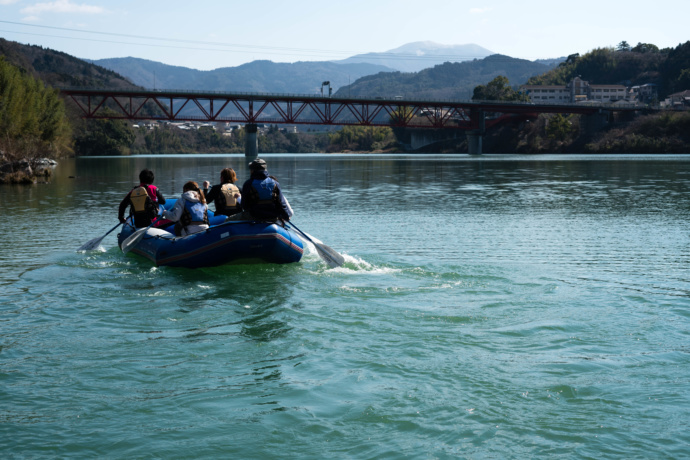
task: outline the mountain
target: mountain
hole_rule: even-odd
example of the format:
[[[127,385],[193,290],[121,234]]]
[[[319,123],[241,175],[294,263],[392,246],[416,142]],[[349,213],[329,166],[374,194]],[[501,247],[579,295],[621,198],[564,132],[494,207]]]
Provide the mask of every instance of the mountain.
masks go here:
[[[26,45],[0,38],[0,57],[4,57],[9,63],[23,69],[34,77],[40,79],[45,83],[55,87],[65,86],[84,87],[104,87],[114,89],[125,89],[134,88],[133,84],[113,71],[84,61],[68,54],[39,46],[33,45]]]
[[[558,57],[560,58],[542,59],[538,59],[534,61],[532,62],[534,62],[546,65],[550,67],[556,67],[567,60],[567,57]]]
[[[353,56],[344,60],[332,61],[341,64],[366,63],[385,66],[403,72],[415,72],[447,62],[460,62],[487,57],[495,53],[475,44],[453,45],[446,45],[428,41],[421,41],[407,44],[395,49],[380,53],[368,53]]]
[[[485,58],[458,63],[446,63],[414,73],[392,72],[366,76],[349,85],[338,90],[335,96],[348,97],[389,97],[402,96],[403,98],[440,100],[453,99],[471,99],[475,86],[488,83],[497,76],[502,75],[508,78],[512,86],[523,84],[531,77],[541,74],[551,69],[548,65],[496,54]]]
[[[89,61],[95,64],[112,70],[130,79],[133,83],[147,88],[166,89],[199,90],[234,92],[284,93],[313,94],[320,92],[322,82],[329,81],[333,89],[346,85],[363,76],[392,70],[384,66],[365,63],[337,64],[329,62],[312,62],[278,63],[263,60],[255,61],[235,67],[220,68],[209,71],[202,71],[190,68],[173,66],[153,61],[131,57]]]
[[[39,46],[22,44],[0,38],[0,58],[46,84],[53,87],[104,88],[118,90],[139,89],[124,77],[109,69],[96,65],[62,52]],[[89,130],[90,123],[82,118],[83,113],[70,98],[65,98],[65,112],[72,128],[74,139],[78,138],[85,132]],[[159,114],[162,110],[151,102],[147,102],[140,111],[141,115]],[[113,100],[108,100],[103,103],[106,109],[119,109]],[[2,97],[0,97],[0,107],[2,104]]]

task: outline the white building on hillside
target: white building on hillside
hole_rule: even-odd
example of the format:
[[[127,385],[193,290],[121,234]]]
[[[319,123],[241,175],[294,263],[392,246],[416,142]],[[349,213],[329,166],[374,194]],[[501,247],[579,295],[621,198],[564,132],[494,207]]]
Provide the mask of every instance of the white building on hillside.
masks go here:
[[[530,96],[531,101],[535,103],[568,104],[588,101],[593,102],[608,103],[627,100],[628,91],[626,87],[622,85],[591,85],[578,76],[566,85],[521,85],[520,90]]]
[[[690,90],[686,90],[681,92],[675,93],[668,96],[661,104],[661,106],[666,107],[678,109],[685,109],[690,108]]]

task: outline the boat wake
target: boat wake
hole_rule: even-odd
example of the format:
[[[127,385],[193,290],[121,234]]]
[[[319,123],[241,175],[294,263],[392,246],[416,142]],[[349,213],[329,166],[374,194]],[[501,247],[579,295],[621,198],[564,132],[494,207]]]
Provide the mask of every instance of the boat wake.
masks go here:
[[[394,273],[402,271],[401,269],[374,265],[361,258],[344,253],[340,253],[346,262],[341,267],[330,268],[324,267],[329,273],[352,274],[361,274],[365,272],[369,274],[381,274],[381,275]],[[313,262],[325,265],[314,245],[305,240],[305,251],[303,257],[303,262]],[[323,243],[319,240],[309,235],[318,245]]]

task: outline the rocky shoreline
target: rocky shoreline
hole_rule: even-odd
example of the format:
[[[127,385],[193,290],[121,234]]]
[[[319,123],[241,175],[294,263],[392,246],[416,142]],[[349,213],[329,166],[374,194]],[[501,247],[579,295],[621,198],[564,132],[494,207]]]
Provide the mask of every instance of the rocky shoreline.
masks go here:
[[[24,158],[13,161],[7,161],[5,157],[0,157],[0,183],[11,184],[35,184],[41,182],[47,182],[52,175],[52,168],[58,164],[55,160],[47,158],[33,158],[35,159]]]

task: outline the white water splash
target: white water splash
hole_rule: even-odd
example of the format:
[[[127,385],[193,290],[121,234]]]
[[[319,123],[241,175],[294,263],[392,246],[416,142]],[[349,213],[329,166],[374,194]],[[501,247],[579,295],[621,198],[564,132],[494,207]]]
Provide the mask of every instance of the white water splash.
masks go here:
[[[400,272],[402,270],[396,268],[375,266],[363,259],[358,257],[349,255],[345,253],[341,253],[345,261],[343,266],[327,269],[329,273],[352,274],[360,274],[364,272],[376,275],[382,275]],[[306,262],[323,262],[315,247],[311,242],[305,241],[305,252],[304,256]],[[310,236],[317,244],[323,244],[322,242]]]

